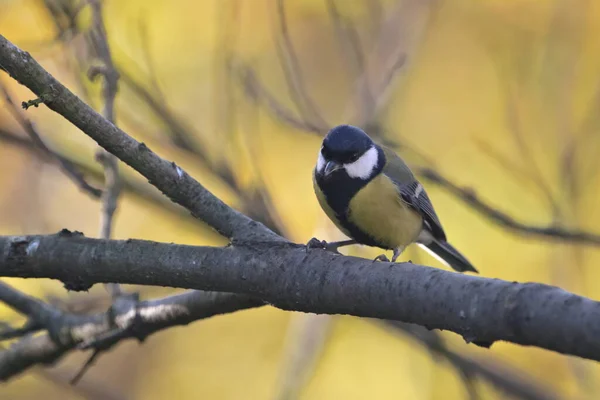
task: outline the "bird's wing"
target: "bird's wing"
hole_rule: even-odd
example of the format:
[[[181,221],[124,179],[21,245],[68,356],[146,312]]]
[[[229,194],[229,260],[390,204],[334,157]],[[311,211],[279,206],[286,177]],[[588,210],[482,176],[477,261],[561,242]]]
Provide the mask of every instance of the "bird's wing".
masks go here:
[[[385,166],[383,172],[397,187],[400,198],[423,217],[424,222],[435,239],[446,241],[446,236],[440,221],[424,188],[420,182],[419,183],[408,167],[401,158],[397,156],[395,152],[389,149],[383,148],[387,161]]]

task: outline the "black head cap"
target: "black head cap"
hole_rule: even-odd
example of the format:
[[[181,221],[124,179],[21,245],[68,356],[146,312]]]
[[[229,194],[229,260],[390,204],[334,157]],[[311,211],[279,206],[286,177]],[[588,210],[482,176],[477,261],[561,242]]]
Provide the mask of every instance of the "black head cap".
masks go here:
[[[325,159],[335,161],[342,163],[350,162],[354,161],[373,146],[373,142],[367,134],[361,129],[357,127],[349,125],[339,125],[330,130],[323,141],[323,145],[322,152]]]

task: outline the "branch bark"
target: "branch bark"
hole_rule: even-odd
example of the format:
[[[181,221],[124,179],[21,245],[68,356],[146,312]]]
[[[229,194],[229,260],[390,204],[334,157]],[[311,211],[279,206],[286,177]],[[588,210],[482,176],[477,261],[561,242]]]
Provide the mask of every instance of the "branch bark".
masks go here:
[[[33,336],[27,336],[6,350],[0,352],[0,381],[5,381],[37,364],[52,364],[74,348],[90,348],[106,350],[125,339],[132,338],[141,340],[154,333],[169,327],[188,324],[195,321],[244,309],[262,306],[264,302],[251,297],[227,293],[220,293],[197,291],[190,291],[160,299],[147,301],[123,303],[127,306],[113,308],[110,317],[105,313],[89,315],[66,314],[55,308],[23,294],[0,282],[0,299],[32,320],[43,321],[38,327],[46,329],[49,333]],[[50,320],[48,314],[54,316]]]
[[[116,282],[126,284],[155,285],[237,293],[259,298],[281,309],[328,314],[345,314],[414,323],[433,329],[450,330],[463,336],[466,341],[490,344],[498,340],[534,346],[600,361],[600,303],[551,286],[534,283],[519,283],[464,275],[409,263],[395,264],[344,256],[317,249],[307,251],[304,245],[276,242],[240,242],[223,248],[187,246],[136,240],[114,241],[91,239],[64,230],[54,236],[0,237],[0,276],[59,279],[70,289],[86,289],[96,283]]]

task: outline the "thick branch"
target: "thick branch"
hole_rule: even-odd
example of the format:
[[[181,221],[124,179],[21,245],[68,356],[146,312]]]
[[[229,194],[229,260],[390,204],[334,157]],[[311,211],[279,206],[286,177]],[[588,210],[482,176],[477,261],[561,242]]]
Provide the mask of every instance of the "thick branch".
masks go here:
[[[342,314],[396,320],[422,325],[432,329],[450,330],[461,335],[468,341],[487,343],[502,340],[524,345],[530,345],[600,361],[600,303],[581,297],[558,288],[536,283],[520,283],[469,276],[408,263],[394,264],[343,256],[320,250],[306,250],[305,246],[288,243],[242,242],[223,248],[186,246],[135,240],[113,241],[90,239],[66,232],[50,236],[0,237],[0,276],[60,279],[70,288],[85,289],[95,283],[116,282],[126,284],[157,285],[238,293],[260,298],[282,309],[317,313]]]
[[[15,79],[30,89],[51,109],[60,114],[88,135],[107,151],[113,154],[139,172],[173,201],[188,209],[195,216],[214,228],[224,236],[235,239],[252,237],[256,239],[282,241],[282,238],[275,234],[263,225],[232,209],[208,191],[180,167],[161,158],[153,152],[143,143],[137,141],[112,124],[71,92],[46,71],[26,52],[21,50],[0,34],[0,67],[7,72]]]

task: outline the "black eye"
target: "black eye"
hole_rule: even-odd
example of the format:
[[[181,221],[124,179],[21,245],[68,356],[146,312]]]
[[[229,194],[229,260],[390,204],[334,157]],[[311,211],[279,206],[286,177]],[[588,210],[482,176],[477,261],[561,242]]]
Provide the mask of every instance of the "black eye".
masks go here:
[[[358,160],[360,158],[360,154],[359,153],[355,153],[353,154],[352,154],[350,158],[350,162],[354,162]]]

